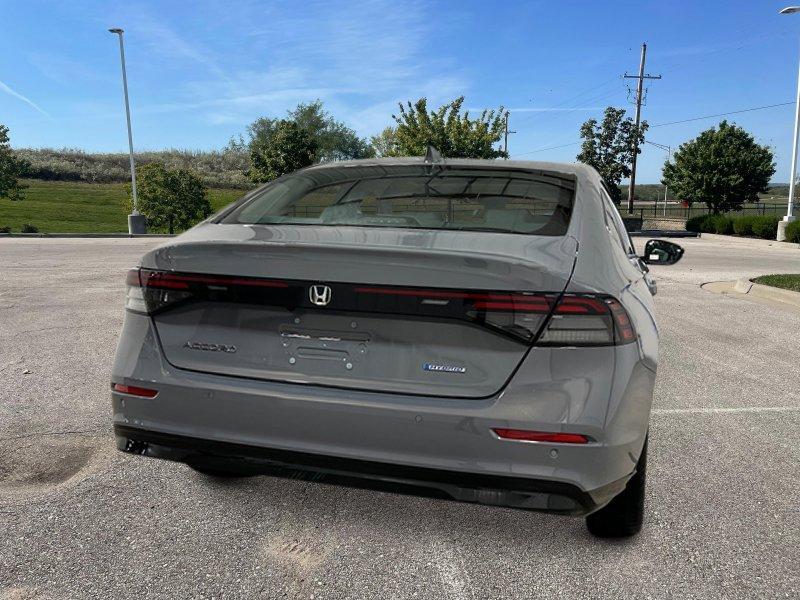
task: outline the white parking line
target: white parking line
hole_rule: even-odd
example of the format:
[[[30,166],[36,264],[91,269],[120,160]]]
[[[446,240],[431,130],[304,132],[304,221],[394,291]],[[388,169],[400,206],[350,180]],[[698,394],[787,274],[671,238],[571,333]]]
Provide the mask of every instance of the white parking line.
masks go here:
[[[651,410],[653,414],[709,414],[732,413],[749,413],[772,412],[800,412],[800,406],[778,406],[774,407],[766,406],[756,406],[754,407],[710,407],[690,408],[656,409]]]

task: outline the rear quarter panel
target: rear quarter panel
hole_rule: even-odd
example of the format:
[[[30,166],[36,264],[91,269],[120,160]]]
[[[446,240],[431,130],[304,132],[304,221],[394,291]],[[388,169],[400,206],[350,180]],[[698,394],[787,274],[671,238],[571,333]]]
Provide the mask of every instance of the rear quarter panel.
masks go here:
[[[637,332],[640,357],[646,367],[655,370],[658,362],[658,329],[655,319],[653,298],[644,281],[643,274],[633,263],[622,247],[613,240],[606,226],[602,202],[599,176],[579,179],[576,202],[570,233],[576,237],[579,247],[573,275],[567,288],[568,292],[593,292],[610,294],[617,298],[627,310]]]
[[[623,248],[612,236],[606,226],[602,200],[600,177],[595,175],[579,180],[574,218],[569,232],[578,239],[579,248],[573,275],[567,289],[571,292],[593,292],[611,294],[622,303],[633,323],[637,334],[637,342],[615,348],[611,389],[604,423],[605,435],[610,444],[627,447],[633,459],[638,457],[648,430],[658,358],[658,331],[654,316],[653,299],[644,281],[643,274],[633,263]]]

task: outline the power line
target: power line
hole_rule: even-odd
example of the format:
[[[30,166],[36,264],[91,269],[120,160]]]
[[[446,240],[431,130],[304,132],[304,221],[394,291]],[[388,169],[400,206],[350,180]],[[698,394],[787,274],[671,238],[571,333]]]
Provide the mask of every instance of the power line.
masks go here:
[[[791,105],[795,104],[795,102],[791,101],[782,103],[749,108],[735,111],[695,117],[687,119],[657,124],[649,125],[650,128],[660,127],[664,126],[677,124],[695,121],[709,118],[713,118],[730,115],[743,113]]]
[[[577,145],[583,143],[580,141],[576,142],[573,142],[561,145],[547,147],[521,153],[515,153],[514,157],[527,155],[530,154],[556,149]]]
[[[574,105],[565,107],[570,110],[561,110],[554,112],[543,110],[531,113],[534,119],[540,119],[547,117],[549,123],[558,119],[563,119],[574,114],[574,109],[578,109],[580,104],[591,106],[616,95],[621,94],[621,89],[615,89],[610,91],[600,92],[582,100]],[[515,126],[522,124],[531,126],[530,117],[526,120],[515,121]],[[562,108],[558,104],[547,108]]]
[[[699,120],[749,112],[791,105],[795,105],[794,101],[761,106],[715,114],[696,117],[675,121],[650,125],[649,128],[661,127],[671,125],[695,121]],[[515,153],[514,156],[521,156],[580,144],[581,141],[571,143],[537,149],[520,153]]]
[[[595,98],[584,99],[582,97],[601,88],[605,87],[614,82],[619,81],[619,77],[614,77],[585,90],[548,108],[558,108],[563,107],[568,104],[573,104],[570,108],[577,108],[578,104],[590,104],[598,100]],[[521,124],[526,123],[533,118],[540,117],[549,111],[537,111],[530,113],[528,117],[523,117],[514,123],[518,126]],[[606,95],[612,95],[618,92],[616,90]],[[601,95],[606,93],[602,91]]]
[[[614,90],[609,93],[604,93],[592,98],[588,103],[592,103],[599,102],[620,93],[620,90]],[[567,112],[560,112],[554,115],[543,111],[539,113],[539,115],[548,114],[551,122],[563,117]],[[552,149],[552,147],[548,147],[520,153],[514,153],[514,156],[521,156],[542,151],[548,149]],[[557,142],[558,138],[555,139],[548,142],[549,143]],[[555,148],[565,147],[565,145],[555,146]],[[565,136],[558,136],[563,140]],[[572,143],[566,144],[566,146],[574,144]],[[514,124],[518,126],[518,122]]]

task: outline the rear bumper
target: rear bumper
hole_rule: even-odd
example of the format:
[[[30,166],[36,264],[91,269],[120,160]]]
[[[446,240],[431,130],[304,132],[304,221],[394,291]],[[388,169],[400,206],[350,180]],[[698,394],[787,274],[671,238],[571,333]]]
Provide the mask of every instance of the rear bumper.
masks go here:
[[[297,382],[276,382],[193,372],[175,368],[163,358],[151,321],[145,316],[127,313],[112,374],[113,382],[154,389],[159,393],[150,399],[112,391],[113,422],[121,439],[121,449],[186,462],[214,457],[256,459],[270,453],[259,467],[301,468],[331,476],[357,476],[375,481],[422,485],[459,499],[573,513],[587,512],[608,503],[633,473],[647,432],[655,374],[643,365],[635,343],[613,348],[534,348],[504,390],[492,398],[469,400],[330,388]],[[592,441],[587,444],[524,443],[498,439],[491,428],[511,428],[584,434]],[[533,495],[544,494],[570,499],[569,503]],[[338,466],[326,471],[332,459]]]
[[[466,473],[447,470],[384,463],[209,440],[145,430],[116,424],[114,428],[119,451],[180,462],[202,467],[223,469],[231,468],[254,474],[260,474],[332,484],[445,498],[461,501],[575,515],[589,514],[613,497],[626,482],[615,482],[590,494],[569,483],[516,477]]]

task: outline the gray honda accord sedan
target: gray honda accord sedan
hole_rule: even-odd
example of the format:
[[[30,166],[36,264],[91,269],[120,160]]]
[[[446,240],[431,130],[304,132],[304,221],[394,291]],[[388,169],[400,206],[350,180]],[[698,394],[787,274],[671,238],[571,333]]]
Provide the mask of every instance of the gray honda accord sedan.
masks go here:
[[[591,167],[574,164],[444,159],[426,157],[325,163],[292,173],[259,188],[187,232],[147,253],[127,276],[126,313],[112,374],[113,419],[118,448],[124,452],[179,461],[208,476],[270,475],[427,495],[488,504],[585,516],[591,533],[605,537],[633,535],[643,522],[648,427],[658,355],[658,333],[653,312],[654,286],[647,263],[672,264],[683,255],[680,246],[651,239],[640,258],[600,177]]]

